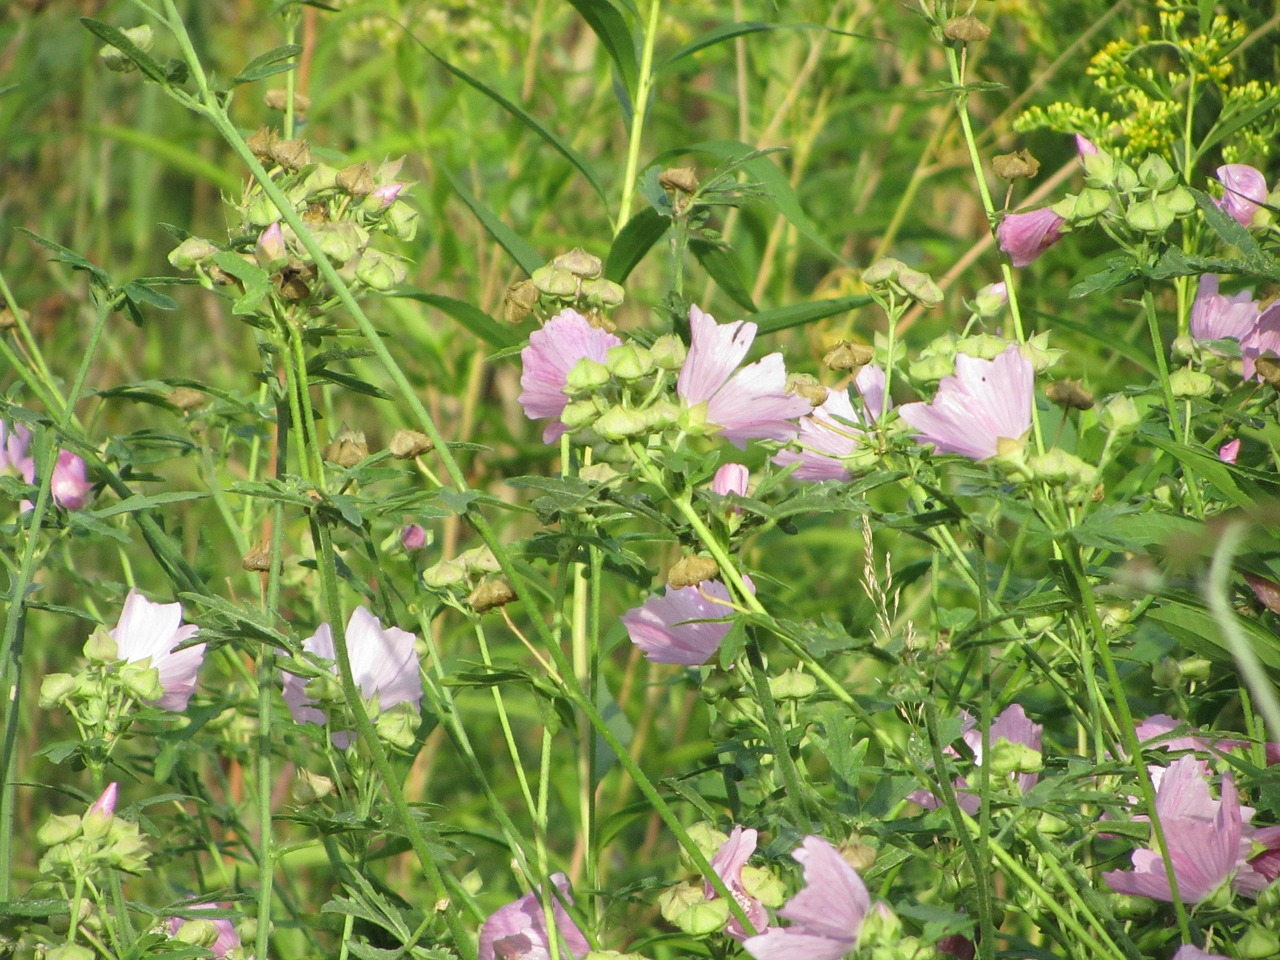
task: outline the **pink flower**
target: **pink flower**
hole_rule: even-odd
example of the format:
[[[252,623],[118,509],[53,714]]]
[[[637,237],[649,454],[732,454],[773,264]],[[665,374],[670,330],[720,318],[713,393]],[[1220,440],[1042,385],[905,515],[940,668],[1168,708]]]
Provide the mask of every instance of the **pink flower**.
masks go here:
[[[781,354],[775,353],[738,370],[757,333],[757,325],[743,320],[719,325],[712,316],[693,305],[690,309],[691,342],[687,357],[677,379],[677,393],[688,409],[705,405],[705,421],[736,446],[743,449],[748,439],[789,440],[797,434],[795,419],[812,409],[806,399],[787,392],[785,371]]]
[[[1224,190],[1223,198],[1217,202],[1219,207],[1245,227],[1249,227],[1260,204],[1266,202],[1268,193],[1264,175],[1252,166],[1241,164],[1227,164],[1216,169],[1216,177],[1223,184]]]
[[[1231,960],[1227,957],[1219,954],[1211,954],[1191,944],[1185,944],[1173,955],[1172,960]]]
[[[1077,133],[1075,136],[1075,140],[1078,152],[1081,157],[1092,155],[1097,155],[1100,149],[1090,140],[1082,135]]]
[[[997,229],[998,245],[1002,251],[1009,255],[1013,266],[1023,267],[1029,264],[1060,239],[1065,220],[1050,208],[1005,214]]]
[[[914,438],[921,443],[932,443],[938,453],[957,453],[979,461],[994,456],[999,452],[999,440],[1020,442],[1030,429],[1034,382],[1034,367],[1022,355],[1017,345],[1012,345],[991,361],[960,354],[956,355],[956,375],[943,378],[932,401],[907,404],[899,408],[900,417],[919,432]]]
[[[31,431],[19,422],[10,424],[0,419],[0,474],[12,473],[26,476],[30,471],[26,465],[30,463],[29,448],[31,440]]]
[[[1280,613],[1280,584],[1265,578],[1253,574],[1245,573],[1245,579],[1257,599],[1265,607],[1274,613]],[[1272,763],[1277,761],[1269,759],[1268,763]]]
[[[1241,444],[1241,438],[1236,438],[1221,445],[1218,451],[1218,456],[1220,461],[1234,466],[1237,462]]]
[[[487,918],[480,930],[478,960],[550,960],[550,945],[544,910],[536,893],[532,892],[497,910]],[[554,897],[553,913],[556,929],[561,941],[560,956],[570,955],[580,959],[591,950],[590,944],[560,902],[574,903],[568,892],[568,881],[564,873],[554,873],[550,878],[561,895]]]
[[[719,848],[711,861],[711,866],[729,889],[734,898],[743,909],[756,931],[764,931],[767,927],[767,915],[761,902],[747,893],[742,882],[742,871],[757,846],[757,831],[736,825],[729,837]],[[731,915],[725,929],[726,934],[738,941],[744,940],[747,935],[741,923],[735,916]],[[715,899],[715,891],[708,882],[705,888],[705,894],[708,899]]]
[[[373,189],[371,196],[379,201],[383,210],[389,207],[398,197],[402,191],[406,188],[407,184],[400,182],[393,182]]]
[[[711,487],[713,492],[722,496],[733,494],[740,496],[745,496],[747,492],[750,473],[748,468],[744,465],[736,463],[726,463],[717,470],[713,478]]]
[[[1276,303],[1261,311],[1258,316],[1256,325],[1241,341],[1242,369],[1244,378],[1262,380],[1256,369],[1256,361],[1264,356],[1280,357],[1280,303]]]
[[[996,717],[989,728],[988,741],[993,748],[1001,740],[1026,746],[1036,751],[1041,751],[1043,725],[1032,723],[1019,704],[1013,704]],[[977,790],[977,775],[953,780],[958,806],[972,816],[978,813],[981,803]],[[963,716],[962,739],[973,755],[975,766],[981,766],[984,760],[981,731],[976,728],[976,721],[966,712]],[[917,790],[910,795],[909,799],[928,809],[938,809],[942,804],[940,799],[927,790]],[[1038,782],[1039,776],[1035,773],[1018,773],[1017,778],[1019,792],[1025,794]],[[943,752],[953,757],[958,755],[954,749],[947,747]]]
[[[401,536],[402,546],[409,551],[416,551],[425,547],[427,539],[425,528],[417,524],[409,524],[402,529]]]
[[[1196,296],[1192,305],[1190,317],[1190,333],[1195,339],[1211,341],[1225,339],[1245,340],[1250,334],[1258,322],[1259,311],[1250,290],[1241,291],[1229,297],[1219,293],[1219,278],[1213,274],[1205,274],[1200,277]]]
[[[729,619],[734,613],[727,588],[717,580],[706,580],[697,585],[667,590],[663,596],[652,596],[639,607],[629,611],[621,618],[631,639],[651,662],[689,666],[701,665],[713,656],[731,627]]]
[[[1178,888],[1179,899],[1186,903],[1198,903],[1208,898],[1235,872],[1240,855],[1243,817],[1237,794],[1230,774],[1223,778],[1220,801],[1211,798],[1204,763],[1189,755],[1180,758],[1168,767],[1160,781],[1156,797],[1156,812],[1160,820]],[[1132,853],[1133,870],[1105,872],[1102,877],[1116,892],[1169,901],[1173,898],[1162,857],[1151,848]]]
[[[424,694],[413,633],[391,626],[383,628],[379,619],[363,606],[358,606],[352,613],[346,626],[345,635],[353,677],[364,698],[371,700],[376,697],[380,711],[385,711],[401,703],[410,702],[416,710]],[[283,695],[296,723],[325,723],[325,714],[312,705],[315,701],[306,695],[306,679],[286,672]],[[322,622],[314,634],[304,642],[303,649],[314,657],[335,661],[336,653],[330,625]],[[352,737],[349,731],[335,731],[331,738],[335,746],[343,750],[350,745]],[[329,669],[336,675],[338,671],[336,663]]]
[[[792,921],[789,927],[771,929],[762,934],[745,939],[744,948],[757,960],[840,960],[856,946],[862,924],[871,907],[869,893],[858,874],[825,839],[810,834],[791,855],[804,867],[805,887],[779,911],[780,916]]]
[[[241,940],[231,920],[226,917],[217,917],[209,920],[217,934],[215,941],[207,947],[215,958],[225,958],[229,951],[241,945]],[[176,936],[179,930],[188,923],[200,918],[171,917],[168,922],[170,936]],[[192,904],[187,908],[192,910],[211,909],[215,905],[209,904]]]
[[[118,799],[118,782],[111,782],[103,791],[99,798],[92,803],[86,812],[86,816],[97,815],[109,820],[114,816],[114,812]]]
[[[116,626],[109,634],[116,642],[119,658],[127,662],[149,660],[151,666],[157,670],[164,695],[152,703],[166,710],[185,711],[195,687],[198,670],[202,663],[206,647],[203,643],[175,649],[198,634],[199,626],[192,624],[181,625],[182,608],[179,603],[163,604],[150,601],[132,588],[128,595]]]
[[[796,479],[805,481],[850,480],[851,474],[843,461],[857,450],[867,436],[866,428],[879,419],[885,406],[885,375],[882,369],[873,364],[862,367],[855,379],[855,386],[860,396],[858,408],[854,407],[847,392],[829,389],[826,401],[800,420],[797,441],[800,451],[783,450],[772,459],[775,464],[785,467],[793,463],[800,464],[791,475]]]
[[[86,477],[86,465],[82,458],[69,451],[60,450],[53,471],[51,482],[51,495],[54,503],[65,509],[80,509],[89,501],[92,488]]]
[[[569,372],[582,358],[604,363],[609,349],[622,344],[622,340],[613,334],[592,326],[582,315],[571,309],[566,309],[551,319],[539,330],[531,333],[528,344],[521,353],[523,368],[521,379],[522,392],[518,399],[529,419],[556,419],[544,429],[543,440],[549,444],[565,433],[567,428],[559,419],[568,400],[564,390]]]

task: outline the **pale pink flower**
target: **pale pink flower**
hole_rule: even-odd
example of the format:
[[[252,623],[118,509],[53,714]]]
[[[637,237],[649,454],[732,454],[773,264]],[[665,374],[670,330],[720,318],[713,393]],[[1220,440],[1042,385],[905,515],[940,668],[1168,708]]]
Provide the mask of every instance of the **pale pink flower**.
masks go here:
[[[1220,954],[1211,954],[1191,944],[1185,944],[1173,955],[1172,960],[1230,960],[1230,958]]]
[[[757,845],[757,830],[735,825],[729,837],[719,848],[711,860],[712,867],[741,907],[757,932],[763,932],[767,927],[767,914],[762,903],[747,893],[742,882],[742,870],[747,864]],[[740,921],[732,913],[724,931],[733,939],[743,941],[747,935]],[[708,882],[705,887],[706,899],[714,899],[716,895],[713,887]]]
[[[9,473],[27,475],[30,469],[25,465],[30,463],[29,449],[31,440],[31,431],[20,423],[9,423],[0,419],[0,474]]]
[[[747,492],[750,473],[746,465],[735,463],[726,463],[717,470],[713,478],[711,486],[713,492],[722,496],[733,494],[740,496],[745,496]]]
[[[1245,379],[1263,379],[1257,372],[1256,365],[1257,360],[1264,356],[1276,357],[1280,356],[1280,301],[1259,312],[1256,325],[1241,341],[1242,372]]]
[[[86,812],[86,816],[99,815],[106,819],[112,819],[118,799],[118,782],[112,782],[106,786],[102,793],[90,806]]]
[[[1032,722],[1019,704],[1013,704],[997,716],[991,723],[988,734],[988,741],[992,748],[1001,740],[1026,746],[1036,751],[1041,751],[1043,726]],[[972,816],[978,813],[981,803],[977,790],[979,779],[977,773],[964,778],[956,778],[953,782],[958,806]],[[984,761],[982,734],[971,715],[963,713],[962,739],[973,755],[975,766],[981,766]],[[909,799],[928,809],[938,809],[942,804],[942,800],[927,790],[918,790],[909,795]],[[1016,774],[1016,780],[1020,793],[1025,794],[1038,782],[1039,775],[1033,772]],[[947,746],[943,752],[951,757],[959,756],[953,748]]]
[[[1000,440],[1021,441],[1030,430],[1034,383],[1034,367],[1022,355],[1017,345],[1010,345],[1003,353],[989,361],[962,354],[956,355],[956,375],[943,378],[932,401],[907,404],[899,408],[901,419],[920,432],[914,436],[918,442],[934,444],[937,453],[956,453],[979,461],[997,455]]]
[[[536,893],[532,892],[497,910],[486,919],[480,931],[477,960],[550,960],[550,942],[544,909]],[[562,873],[554,873],[550,879],[561,894],[554,896],[553,913],[556,928],[560,941],[560,957],[582,958],[591,950],[589,942],[567,913],[561,901],[572,904],[567,877]]]
[[[811,409],[807,400],[787,391],[785,370],[781,354],[775,353],[738,370],[756,335],[757,325],[743,320],[719,325],[712,316],[693,305],[690,309],[691,342],[687,357],[677,379],[676,392],[686,407],[695,408],[705,403],[705,423],[718,428],[722,437],[742,449],[748,439],[790,440],[797,432],[796,419]]]
[[[689,666],[701,665],[711,658],[730,629],[734,608],[731,604],[728,589],[718,580],[706,580],[696,585],[680,588],[668,588],[663,596],[651,596],[641,606],[628,611],[621,618],[630,638],[651,662]]]
[[[288,252],[281,224],[277,221],[266,228],[259,236],[254,249],[255,258],[260,266],[268,270],[273,270],[287,260]]]
[[[60,450],[54,466],[51,481],[51,495],[54,503],[65,509],[80,509],[88,503],[92,490],[92,484],[86,479],[86,465],[82,458],[67,450]]]
[[[1241,445],[1241,438],[1236,438],[1223,444],[1219,447],[1218,454],[1220,461],[1232,465],[1236,465]]]
[[[1224,196],[1217,205],[1243,226],[1249,227],[1260,204],[1267,200],[1268,192],[1264,175],[1254,167],[1244,164],[1227,164],[1216,169],[1216,177],[1224,186]]]
[[[420,668],[413,634],[393,626],[383,627],[379,619],[363,606],[358,606],[350,616],[344,633],[354,681],[366,700],[376,699],[381,712],[406,702],[418,709],[423,695]],[[322,725],[325,721],[324,713],[312,705],[315,701],[306,694],[307,679],[285,671],[283,696],[296,722]],[[336,661],[336,652],[330,625],[323,621],[313,635],[304,642],[303,650],[316,658]],[[335,746],[343,750],[350,745],[353,735],[348,731],[334,731],[331,738]],[[330,669],[337,676],[338,670],[335,662]]]
[[[1230,296],[1219,294],[1219,277],[1213,274],[1205,274],[1200,277],[1196,296],[1192,305],[1190,317],[1190,333],[1195,339],[1210,341],[1225,339],[1245,340],[1257,325],[1259,310],[1251,291],[1245,290]]]
[[[216,917],[209,920],[217,934],[215,941],[208,948],[215,958],[225,958],[229,951],[241,945],[241,940],[231,919],[226,917]],[[170,936],[176,936],[179,930],[188,923],[200,918],[171,917],[168,922]],[[187,909],[196,910],[213,908],[213,904],[191,904]]]
[[[521,353],[523,368],[521,378],[522,393],[517,398],[529,419],[555,419],[544,429],[543,441],[549,443],[559,438],[568,429],[559,419],[569,399],[564,392],[569,372],[584,358],[604,364],[609,348],[622,345],[622,340],[613,334],[593,326],[576,310],[566,309],[552,318],[539,330],[531,333],[528,344]]]
[[[379,201],[383,210],[389,207],[398,197],[408,184],[401,182],[393,182],[373,189],[371,196]]]
[[[1241,808],[1232,778],[1228,774],[1223,780],[1220,801],[1211,798],[1204,762],[1189,755],[1180,758],[1168,767],[1160,781],[1156,797],[1156,812],[1160,820],[1178,888],[1179,899],[1185,903],[1198,903],[1210,896],[1235,873],[1240,856],[1243,820]],[[1132,853],[1133,870],[1104,872],[1103,878],[1116,892],[1168,901],[1173,899],[1163,858],[1154,849],[1141,849]]]
[[[794,478],[802,481],[849,480],[851,475],[843,460],[855,452],[867,437],[867,428],[879,419],[885,407],[885,373],[879,366],[867,365],[860,370],[854,382],[860,399],[856,409],[847,391],[827,390],[827,400],[800,419],[797,440],[798,451],[788,449],[780,452],[773,458],[774,464],[784,467],[796,462],[800,465],[791,473]]]
[[[997,229],[998,248],[1010,256],[1013,267],[1023,267],[1031,263],[1061,238],[1064,219],[1050,208],[1005,214]]]
[[[425,529],[420,524],[409,524],[402,529],[401,536],[402,546],[409,551],[417,551],[426,546],[427,538]]]
[[[150,601],[135,589],[130,589],[116,627],[109,633],[116,643],[119,658],[127,662],[149,660],[151,666],[157,670],[164,695],[152,703],[166,710],[184,711],[194,691],[198,671],[203,661],[206,645],[202,643],[175,649],[197,635],[199,628],[194,624],[181,625],[183,609],[179,603],[162,604]]]
[[[839,960],[855,948],[864,919],[871,908],[869,893],[858,874],[828,841],[810,834],[791,855],[804,867],[805,887],[778,912],[792,923],[786,928],[773,927],[764,933],[747,939],[743,947],[757,960]]]
[[[1074,135],[1078,152],[1081,157],[1100,154],[1099,148],[1089,139],[1078,133]]]

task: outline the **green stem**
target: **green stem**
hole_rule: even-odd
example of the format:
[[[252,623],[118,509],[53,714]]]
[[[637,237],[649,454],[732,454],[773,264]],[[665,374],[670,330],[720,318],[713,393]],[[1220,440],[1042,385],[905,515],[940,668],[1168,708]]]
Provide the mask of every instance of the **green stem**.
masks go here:
[[[632,106],[632,114],[625,171],[623,175],[622,196],[614,231],[615,237],[628,222],[636,185],[642,137],[653,80],[652,66],[662,0],[652,0],[649,12],[649,17],[644,36],[641,60]]]

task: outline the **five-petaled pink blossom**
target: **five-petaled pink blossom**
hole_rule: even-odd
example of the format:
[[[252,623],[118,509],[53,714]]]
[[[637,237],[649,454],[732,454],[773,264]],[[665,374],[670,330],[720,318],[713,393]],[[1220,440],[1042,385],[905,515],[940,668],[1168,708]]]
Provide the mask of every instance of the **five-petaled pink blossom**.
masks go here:
[[[1216,169],[1216,178],[1223,184],[1224,192],[1222,199],[1218,203],[1219,207],[1245,227],[1249,227],[1260,204],[1266,202],[1268,194],[1266,181],[1264,175],[1254,167],[1244,164],[1227,164]]]
[[[1050,208],[1005,214],[997,229],[998,247],[1009,256],[1014,267],[1026,267],[1061,238],[1064,219]]]
[[[630,638],[651,662],[689,666],[701,665],[712,657],[731,628],[730,618],[734,612],[727,588],[718,580],[707,580],[692,586],[668,589],[663,596],[651,596],[641,606],[628,611],[621,617]]]
[[[231,919],[226,917],[218,917],[209,919],[216,933],[216,939],[207,948],[215,958],[225,958],[229,951],[241,945],[241,939]],[[203,918],[195,917],[189,918],[171,917],[168,922],[170,936],[176,936],[179,930],[188,923]],[[212,909],[214,904],[196,903],[188,905],[187,909],[193,910]]]
[[[885,407],[885,373],[877,365],[867,365],[860,370],[854,382],[860,400],[855,408],[847,391],[828,390],[827,399],[809,414],[800,419],[796,445],[800,450],[782,450],[772,459],[775,464],[785,467],[793,463],[800,464],[791,475],[801,481],[848,480],[852,477],[843,459],[851,456],[866,439],[868,427],[880,418]]]
[[[350,616],[344,633],[353,677],[364,698],[372,701],[376,696],[379,710],[384,711],[407,701],[417,708],[424,696],[414,634],[393,626],[383,627],[379,619],[363,606],[358,606]],[[325,713],[312,705],[315,701],[306,694],[307,679],[285,671],[283,696],[296,722],[322,725],[325,721]],[[336,661],[336,652],[330,624],[322,622],[313,635],[303,642],[303,650],[317,658]],[[348,731],[334,731],[331,738],[335,746],[343,750],[350,745],[353,735]],[[338,669],[335,662],[330,669],[336,676]]]
[[[1242,361],[1242,372],[1245,379],[1261,379],[1257,371],[1257,360],[1264,356],[1280,356],[1280,301],[1263,309],[1254,299],[1251,291],[1241,291],[1229,297],[1219,293],[1219,278],[1212,274],[1201,275],[1196,297],[1192,305],[1190,321],[1190,334],[1198,340],[1211,341],[1233,338],[1239,342]]]
[[[742,881],[742,872],[756,848],[758,835],[756,830],[735,825],[729,837],[719,848],[711,860],[712,867],[741,907],[757,932],[763,932],[768,926],[765,908],[761,902],[747,893]],[[732,913],[724,931],[735,940],[743,941],[748,936],[739,919]],[[715,899],[715,890],[708,882],[705,887],[705,894],[708,899]]]
[[[743,947],[757,960],[839,960],[855,948],[863,922],[871,907],[869,894],[861,878],[828,841],[810,834],[791,855],[803,865],[805,887],[779,910],[779,915],[791,921],[788,927],[772,927],[767,932],[747,939]]]
[[[797,434],[796,419],[812,409],[806,399],[787,391],[785,370],[781,354],[775,353],[738,370],[757,334],[757,325],[746,320],[718,324],[712,316],[693,305],[690,309],[691,344],[677,379],[676,391],[685,407],[695,410],[705,404],[705,423],[719,429],[718,433],[741,449],[749,439],[789,440]]]
[[[1211,798],[1204,762],[1188,754],[1173,762],[1164,773],[1157,790],[1156,805],[1181,902],[1193,904],[1205,900],[1235,873],[1240,858],[1243,818],[1237,792],[1230,774],[1223,778],[1220,801]],[[1141,849],[1132,853],[1133,870],[1104,872],[1103,878],[1116,892],[1168,901],[1173,898],[1163,858],[1153,849]]]
[[[544,428],[543,441],[549,443],[555,441],[569,429],[559,419],[569,399],[564,392],[568,375],[581,359],[590,359],[604,364],[609,348],[622,345],[622,340],[613,334],[593,326],[575,310],[565,309],[547,322],[541,329],[532,333],[528,344],[521,352],[522,366],[521,384],[523,391],[517,398],[529,419],[552,419],[556,421]]]
[[[907,404],[899,408],[900,417],[918,432],[914,438],[921,443],[932,443],[938,453],[956,453],[979,461],[995,456],[1002,440],[1020,442],[1030,429],[1034,382],[1034,367],[1022,355],[1017,345],[1011,345],[991,361],[960,354],[956,355],[956,374],[943,378],[932,401]]]
[[[550,943],[544,909],[536,893],[532,892],[497,910],[486,919],[480,931],[477,960],[550,960]],[[566,911],[561,901],[572,904],[567,877],[562,873],[554,873],[550,878],[560,894],[553,897],[553,915],[560,942],[559,956],[581,958],[591,951],[590,944]]]
[[[194,624],[181,625],[183,609],[179,603],[162,604],[150,601],[136,590],[130,590],[116,626],[109,634],[116,643],[119,658],[130,663],[148,659],[151,667],[157,670],[164,695],[153,704],[165,709],[179,711],[185,710],[195,688],[197,673],[203,661],[206,645],[202,643],[175,649],[198,634],[199,628]]]
[[[991,722],[987,740],[992,749],[1001,740],[1029,747],[1037,752],[1042,749],[1043,726],[1032,722],[1019,704],[1013,704],[1002,712]],[[977,792],[978,778],[977,774],[964,778],[956,778],[953,782],[958,806],[972,816],[979,812],[981,801]],[[962,720],[962,739],[973,755],[975,765],[981,766],[984,760],[983,737],[972,715],[964,712]],[[927,809],[938,809],[942,804],[940,798],[926,790],[916,790],[907,798]],[[1016,773],[1019,792],[1025,794],[1039,781],[1038,773]],[[949,746],[942,752],[955,758],[959,753]]]

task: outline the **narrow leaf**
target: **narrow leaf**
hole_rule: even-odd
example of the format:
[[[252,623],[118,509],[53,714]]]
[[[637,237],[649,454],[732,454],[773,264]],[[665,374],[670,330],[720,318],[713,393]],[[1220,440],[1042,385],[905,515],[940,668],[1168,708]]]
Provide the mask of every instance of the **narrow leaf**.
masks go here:
[[[736,255],[728,248],[710,243],[704,240],[691,240],[688,247],[695,257],[726,295],[745,310],[754,313],[757,309],[749,291],[742,278],[742,266]]]
[[[442,295],[419,290],[399,290],[394,295],[425,303],[442,311],[484,342],[498,348],[515,347],[522,339],[510,328],[496,321],[480,309],[466,302]]]
[[[295,43],[276,47],[254,58],[238,73],[230,80],[234,84],[242,84],[251,82],[289,70],[295,65],[289,62],[301,53],[303,48]]]
[[[638,81],[637,50],[636,41],[623,15],[609,0],[569,0],[600,41],[617,70],[619,97],[624,113],[630,115],[632,108],[630,96],[637,89]]]
[[[120,502],[109,507],[93,511],[91,515],[99,519],[104,519],[127,513],[131,513],[168,504],[208,498],[210,494],[198,491],[176,491],[149,495],[135,494]]]
[[[751,319],[759,326],[759,334],[763,335],[794,327],[801,326],[867,305],[872,302],[868,295],[855,295],[839,298],[814,301],[763,310],[757,313]]]
[[[671,220],[652,208],[647,208],[633,216],[614,239],[604,266],[604,277],[617,283],[624,283],[634,269],[653,246],[665,236],[671,225]]]
[[[437,167],[447,178],[461,200],[466,204],[488,232],[508,253],[527,274],[531,274],[546,262],[536,249],[500,220],[494,212],[477,198],[446,167]]]
[[[143,51],[126,36],[123,31],[109,24],[87,17],[82,17],[79,22],[110,46],[114,47],[138,67],[140,71],[150,79],[165,86],[170,86],[170,78],[165,69],[153,58]]]

